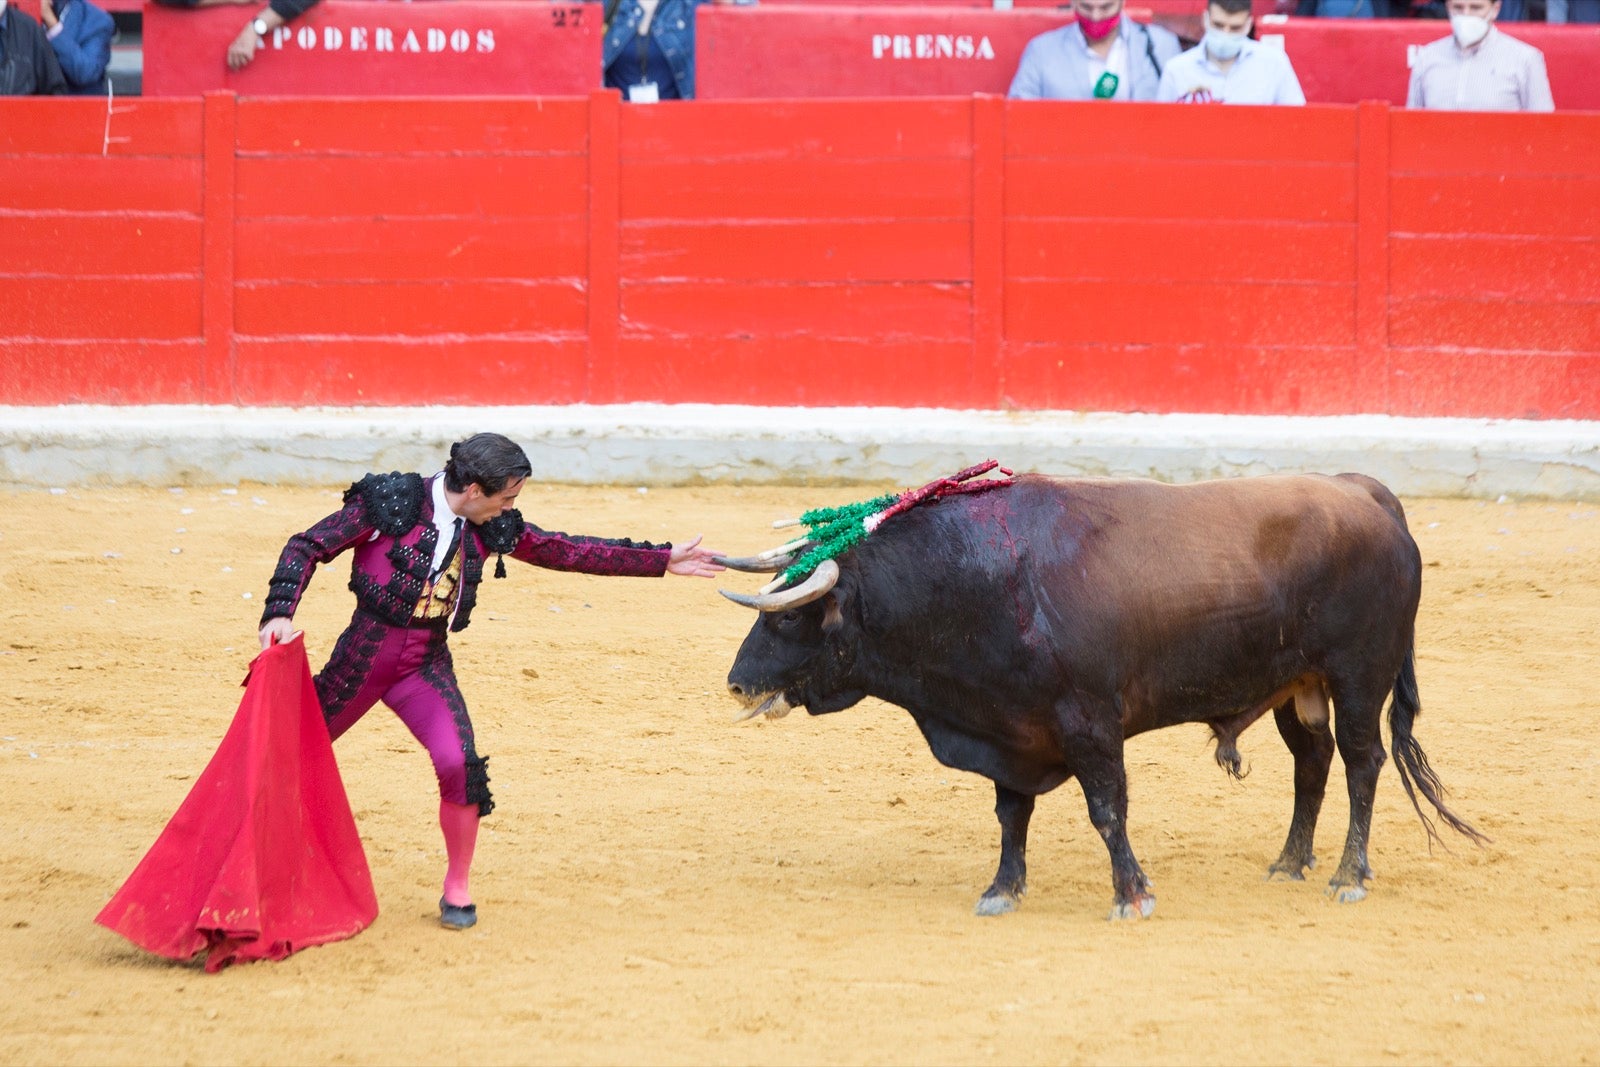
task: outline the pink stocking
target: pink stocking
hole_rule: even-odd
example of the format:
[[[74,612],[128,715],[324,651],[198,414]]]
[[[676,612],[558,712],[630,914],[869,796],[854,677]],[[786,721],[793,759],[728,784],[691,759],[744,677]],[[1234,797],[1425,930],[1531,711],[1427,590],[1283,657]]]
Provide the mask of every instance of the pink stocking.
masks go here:
[[[478,806],[474,804],[460,805],[441,800],[439,816],[447,853],[447,870],[443,885],[443,895],[446,903],[462,906],[472,903],[468,883],[479,823]]]

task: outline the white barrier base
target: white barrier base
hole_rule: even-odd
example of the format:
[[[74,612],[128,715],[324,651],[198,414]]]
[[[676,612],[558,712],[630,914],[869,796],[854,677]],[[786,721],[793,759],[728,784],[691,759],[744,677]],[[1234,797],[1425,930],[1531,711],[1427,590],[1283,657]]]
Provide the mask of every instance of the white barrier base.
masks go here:
[[[635,405],[607,406],[312,409],[204,407],[0,407],[0,483],[15,487],[226,484],[246,482],[342,485],[371,470],[438,470],[452,442],[483,429],[505,433],[527,449],[538,481],[575,484],[677,484],[878,483],[917,484],[991,457],[1012,468],[1068,475],[1143,476],[1178,482],[1278,471],[1361,471],[1379,478],[1401,495],[1600,500],[1600,422],[1398,418],[1385,416],[1302,417],[967,411],[877,408],[757,408],[737,405]]]

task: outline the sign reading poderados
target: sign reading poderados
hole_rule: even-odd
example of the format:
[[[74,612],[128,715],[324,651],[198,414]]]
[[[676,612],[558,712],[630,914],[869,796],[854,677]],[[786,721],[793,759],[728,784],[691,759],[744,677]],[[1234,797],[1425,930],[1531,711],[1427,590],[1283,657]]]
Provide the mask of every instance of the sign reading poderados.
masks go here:
[[[144,12],[144,94],[154,96],[187,95],[224,88],[251,95],[582,95],[601,86],[601,29],[598,5],[525,3],[521,0],[454,0],[448,3],[387,4],[373,0],[322,0],[294,22],[262,36],[254,60],[238,72],[228,70],[224,59],[228,45],[244,24],[236,4],[183,10],[147,3]]]

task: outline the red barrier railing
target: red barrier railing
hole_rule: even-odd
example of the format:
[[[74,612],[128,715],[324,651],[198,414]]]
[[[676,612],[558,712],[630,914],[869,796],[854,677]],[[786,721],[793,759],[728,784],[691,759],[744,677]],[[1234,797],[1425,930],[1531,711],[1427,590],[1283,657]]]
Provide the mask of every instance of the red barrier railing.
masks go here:
[[[477,404],[660,401],[1270,413],[1600,418],[1600,114],[1403,113],[1382,104],[1267,109],[1075,104],[978,98],[737,101],[634,107],[603,91],[581,99],[235,99],[118,101],[23,99],[0,100],[0,184],[8,198],[0,255],[0,377],[6,403]]]

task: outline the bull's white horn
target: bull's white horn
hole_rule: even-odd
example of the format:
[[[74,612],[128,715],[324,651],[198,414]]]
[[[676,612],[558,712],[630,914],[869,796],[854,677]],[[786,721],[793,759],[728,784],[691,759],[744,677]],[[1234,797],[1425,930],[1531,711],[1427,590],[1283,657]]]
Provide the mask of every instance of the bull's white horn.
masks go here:
[[[719,556],[710,557],[713,561],[730,569],[753,573],[771,573],[787,569],[793,562],[793,557],[765,558],[761,556],[739,557]]]
[[[782,611],[807,604],[821,598],[833,588],[839,577],[839,567],[835,560],[824,560],[806,581],[789,589],[754,596],[718,590],[723,596],[738,604],[764,612]]]

